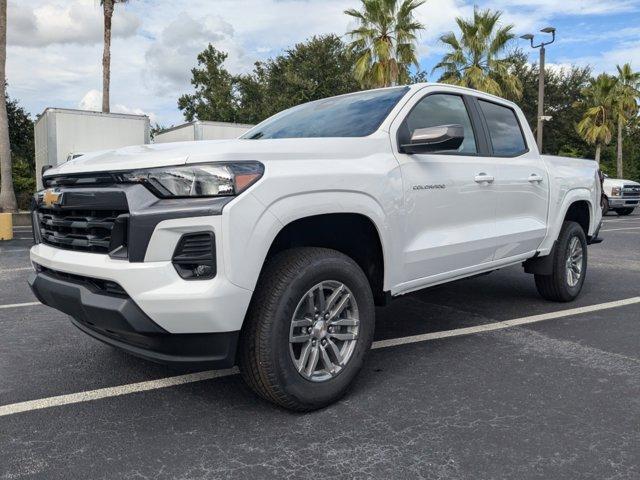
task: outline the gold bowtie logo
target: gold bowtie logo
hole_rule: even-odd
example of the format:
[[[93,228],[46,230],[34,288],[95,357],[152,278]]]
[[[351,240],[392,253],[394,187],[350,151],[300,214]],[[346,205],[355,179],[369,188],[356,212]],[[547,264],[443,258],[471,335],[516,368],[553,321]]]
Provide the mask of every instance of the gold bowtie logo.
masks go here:
[[[49,190],[45,190],[43,197],[43,202],[45,206],[50,207],[54,205],[59,205],[61,202],[62,194],[57,192],[51,189],[47,189]]]

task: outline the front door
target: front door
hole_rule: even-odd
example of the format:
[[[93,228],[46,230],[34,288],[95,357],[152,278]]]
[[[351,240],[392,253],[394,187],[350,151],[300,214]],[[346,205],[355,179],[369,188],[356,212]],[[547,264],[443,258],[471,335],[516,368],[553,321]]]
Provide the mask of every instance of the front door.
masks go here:
[[[401,167],[405,196],[405,207],[404,282],[401,289],[407,290],[468,273],[493,260],[495,249],[495,219],[496,201],[495,192],[496,166],[490,157],[480,155],[482,139],[470,119],[478,117],[469,101],[460,95],[445,93],[433,93],[425,96],[414,105],[398,127],[398,143],[407,142],[411,132],[417,129],[441,125],[458,124],[464,127],[464,141],[458,150],[424,154],[412,154],[396,153]]]

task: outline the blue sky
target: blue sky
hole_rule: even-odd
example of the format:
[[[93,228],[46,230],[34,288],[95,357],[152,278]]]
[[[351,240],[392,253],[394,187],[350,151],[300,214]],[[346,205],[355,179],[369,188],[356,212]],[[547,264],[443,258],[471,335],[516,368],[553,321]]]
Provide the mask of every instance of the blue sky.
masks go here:
[[[116,111],[148,114],[163,125],[179,124],[183,119],[176,105],[178,96],[190,91],[189,70],[195,64],[196,56],[209,42],[229,53],[227,68],[234,73],[249,71],[256,60],[267,58],[315,34],[334,33],[341,35],[349,28],[349,18],[342,13],[344,9],[358,6],[359,0],[130,0],[129,5],[118,5],[115,12],[112,57],[112,108]],[[9,0],[7,75],[10,95],[18,99],[34,116],[48,106],[74,108],[96,109],[100,106],[102,20],[98,0]],[[420,38],[419,51],[422,67],[429,72],[442,55],[443,47],[438,41],[440,35],[455,28],[455,16],[470,16],[474,6],[503,10],[503,23],[513,23],[516,34],[533,33],[550,24],[558,29],[558,39],[547,51],[547,62],[558,69],[571,64],[592,66],[596,72],[615,70],[616,63],[630,62],[640,71],[640,0],[496,0],[472,2],[461,0],[428,0],[418,11],[418,17],[427,27]],[[537,51],[531,51],[523,40],[515,43],[530,52],[532,61],[537,60]]]

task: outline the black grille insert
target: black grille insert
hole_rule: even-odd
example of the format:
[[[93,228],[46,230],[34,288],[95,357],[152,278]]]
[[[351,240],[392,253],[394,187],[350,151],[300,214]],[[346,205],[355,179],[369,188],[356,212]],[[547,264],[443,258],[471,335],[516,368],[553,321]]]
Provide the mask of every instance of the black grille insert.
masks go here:
[[[624,185],[623,187],[622,196],[625,197],[640,197],[640,186],[632,185]]]
[[[199,232],[195,233],[184,234],[181,238],[177,246],[173,256],[173,263],[176,269],[181,276],[186,279],[206,279],[213,278],[216,272],[215,240],[212,232]]]
[[[109,253],[113,227],[118,216],[128,212],[120,210],[63,209],[57,208],[51,208],[41,205],[38,209],[38,218],[41,239],[43,243],[64,249],[74,250],[98,253]]]
[[[48,276],[59,279],[82,285],[88,288],[95,293],[100,293],[113,296],[128,297],[127,293],[118,283],[108,280],[100,279],[73,274],[50,269],[41,265],[37,265],[37,271],[43,273]]]

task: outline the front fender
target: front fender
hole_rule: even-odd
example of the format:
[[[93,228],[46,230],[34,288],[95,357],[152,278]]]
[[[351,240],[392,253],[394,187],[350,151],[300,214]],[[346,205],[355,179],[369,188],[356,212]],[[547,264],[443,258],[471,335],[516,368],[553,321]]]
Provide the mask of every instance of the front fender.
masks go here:
[[[254,195],[248,195],[242,202],[232,203],[223,213],[224,237],[224,244],[225,265],[233,265],[233,270],[226,273],[233,283],[244,288],[253,290],[269,250],[278,233],[287,225],[297,220],[316,215],[342,213],[351,213],[363,215],[370,219],[378,231],[383,252],[385,274],[384,288],[388,290],[391,280],[388,274],[394,261],[391,257],[394,250],[391,245],[391,229],[383,208],[374,198],[364,193],[344,190],[324,191],[299,193],[281,197],[267,205],[262,204]]]

